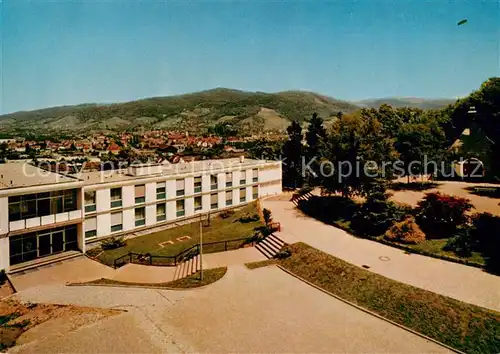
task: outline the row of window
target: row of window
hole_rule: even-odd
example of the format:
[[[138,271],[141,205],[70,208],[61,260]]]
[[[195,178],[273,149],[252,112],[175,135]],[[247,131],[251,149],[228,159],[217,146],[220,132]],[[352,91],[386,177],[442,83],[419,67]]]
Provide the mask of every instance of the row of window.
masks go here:
[[[96,211],[96,191],[87,191],[84,196],[85,212],[90,213]],[[122,187],[110,189],[110,208],[117,208],[122,206]],[[145,184],[135,186],[135,204],[141,204],[145,202]],[[166,190],[166,181],[156,183],[156,199],[161,200],[166,199],[167,195]],[[176,179],[176,196],[183,196],[185,193],[185,179]],[[194,193],[200,193],[202,190],[202,177],[198,176],[194,178]],[[211,190],[218,190],[218,180],[216,175],[211,175],[210,180]],[[232,172],[226,172],[226,187],[232,187]],[[252,170],[252,182],[258,182],[258,169]],[[246,179],[240,179],[240,185],[246,185]]]
[[[92,217],[85,220],[85,238],[91,238],[97,236],[97,217]],[[123,229],[123,214],[120,210],[120,212],[111,213],[111,224],[110,228],[112,233],[124,230]],[[135,226],[138,227],[142,226],[146,224],[146,212],[145,207],[136,207],[134,211]],[[166,203],[156,204],[156,222],[161,222],[166,220]],[[185,215],[185,199],[176,200],[176,217],[181,217]],[[210,195],[210,209],[218,209],[218,194],[214,193]],[[199,211],[203,209],[202,196],[194,196],[194,210]],[[225,205],[230,207],[233,203],[233,191],[226,191],[225,196]],[[239,197],[240,203],[246,202],[246,188],[241,188],[239,191]],[[253,199],[257,199],[258,195],[258,187],[253,185],[252,192]]]
[[[15,221],[57,214],[77,210],[77,192],[76,188],[71,190],[57,191],[24,195],[20,196],[12,196],[8,198],[9,212],[9,221]]]

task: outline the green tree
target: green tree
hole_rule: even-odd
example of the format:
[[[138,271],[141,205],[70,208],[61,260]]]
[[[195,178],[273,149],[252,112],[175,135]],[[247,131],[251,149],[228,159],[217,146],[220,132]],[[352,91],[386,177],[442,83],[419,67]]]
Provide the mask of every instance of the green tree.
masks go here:
[[[320,172],[319,170],[321,157],[324,150],[327,134],[325,129],[323,125],[323,119],[318,116],[315,112],[309,122],[308,129],[306,133],[306,141],[307,145],[306,152],[307,163],[311,166],[312,173],[307,173],[306,177],[309,184],[313,185],[317,183]]]
[[[302,166],[302,162],[304,155],[304,147],[302,141],[303,137],[302,133],[302,129],[300,125],[297,121],[293,121],[291,125],[287,129],[288,139],[283,146],[283,184],[288,187],[293,188],[299,188],[303,186]]]
[[[397,158],[397,153],[394,148],[394,139],[385,135],[383,125],[372,115],[363,117],[359,114],[344,116],[333,124],[332,131],[325,148],[328,164],[323,163],[323,168],[321,178],[321,185],[326,192],[333,193],[340,193],[345,197],[350,197],[354,195],[367,195],[374,184],[374,179],[387,178],[392,177],[391,163]]]

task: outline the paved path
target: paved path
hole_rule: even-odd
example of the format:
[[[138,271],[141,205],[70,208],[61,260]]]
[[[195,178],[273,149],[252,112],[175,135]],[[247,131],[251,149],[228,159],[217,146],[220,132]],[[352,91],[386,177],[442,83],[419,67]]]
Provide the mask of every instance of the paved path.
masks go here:
[[[162,267],[133,264],[127,264],[115,270],[100,263],[85,257],[81,257],[65,261],[29,271],[25,274],[12,275],[11,279],[17,291],[24,290],[33,287],[44,285],[58,284],[62,285],[68,283],[85,282],[97,279],[104,278],[133,283],[166,283],[174,280],[176,267]],[[249,247],[230,251],[205,254],[203,256],[203,263],[204,269],[215,268],[265,260],[267,258],[254,247]]]
[[[243,266],[231,266],[223,279],[207,287],[185,291],[177,291],[99,287],[67,287],[54,285],[28,289],[15,295],[25,301],[74,304],[78,305],[125,308],[130,311],[120,317],[124,320],[123,329],[118,317],[99,322],[90,327],[79,329],[64,337],[64,341],[52,339],[41,340],[16,351],[25,353],[34,352],[169,352],[240,353],[261,352],[289,353],[322,352],[350,352],[436,353],[447,352],[445,348],[352,307],[302,282],[273,266],[250,271]]]
[[[263,201],[263,207],[270,209],[274,220],[280,222],[282,226],[282,232],[276,234],[286,242],[291,243],[301,241],[334,256],[359,266],[368,265],[371,271],[402,282],[463,301],[484,307],[500,311],[500,277],[489,274],[480,269],[415,254],[406,254],[401,250],[372,241],[355,237],[338,228],[323,223],[307,216],[295,208],[294,204],[281,198],[271,198]]]

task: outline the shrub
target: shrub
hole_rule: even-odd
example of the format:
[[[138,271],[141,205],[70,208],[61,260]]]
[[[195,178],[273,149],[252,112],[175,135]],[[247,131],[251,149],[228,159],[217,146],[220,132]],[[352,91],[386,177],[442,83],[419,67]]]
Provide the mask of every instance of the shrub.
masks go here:
[[[284,259],[289,258],[292,254],[290,250],[288,249],[283,249],[276,253],[273,258],[278,259]]]
[[[219,215],[223,219],[229,218],[231,216],[235,213],[234,210],[223,210],[225,211],[221,211]]]
[[[257,221],[259,220],[259,218],[258,214],[246,214],[242,216],[237,220],[242,223],[247,223]]]
[[[113,236],[102,241],[101,244],[101,248],[104,250],[115,249],[126,245],[126,242],[123,237],[115,237]]]
[[[470,257],[475,247],[474,241],[472,237],[472,231],[470,227],[466,227],[458,230],[454,236],[454,237],[450,238],[445,246],[443,250],[447,251],[451,251],[461,257]]]
[[[468,217],[466,213],[471,210],[473,206],[468,199],[446,195],[438,192],[429,193],[418,203],[417,212],[417,222],[424,232],[434,238],[446,238],[452,236],[460,226],[465,226],[468,221]]]
[[[389,240],[403,243],[416,244],[420,243],[425,241],[425,235],[420,228],[413,217],[409,217],[404,220],[393,225],[385,234],[385,238]]]
[[[393,202],[389,201],[390,194],[386,193],[384,189],[378,189],[370,194],[366,201],[356,213],[354,213],[351,223],[351,228],[358,234],[366,236],[378,236],[383,234],[396,222],[401,220],[408,215],[411,210],[411,208],[400,206]]]
[[[350,199],[337,196],[313,196],[306,200],[300,200],[298,203],[298,208],[306,214],[324,222],[331,224],[339,219],[350,220],[353,214],[358,210],[359,206]]]
[[[272,221],[272,214],[270,210],[265,208],[263,210],[263,214],[264,220],[266,225],[269,225]]]
[[[500,273],[500,238],[498,234],[500,227],[500,217],[487,213],[482,213],[480,214],[475,214],[472,218],[472,223],[473,227],[471,231],[471,235],[473,240],[475,249],[481,253],[485,259],[487,269],[495,273]]]

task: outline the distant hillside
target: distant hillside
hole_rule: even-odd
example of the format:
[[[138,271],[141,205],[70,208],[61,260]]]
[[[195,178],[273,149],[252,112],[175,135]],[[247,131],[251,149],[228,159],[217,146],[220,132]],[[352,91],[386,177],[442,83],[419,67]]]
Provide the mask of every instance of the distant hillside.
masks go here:
[[[392,98],[368,99],[360,101],[354,103],[361,107],[370,108],[379,108],[383,104],[387,104],[395,108],[400,108],[405,107],[425,109],[436,109],[443,108],[451,104],[455,103],[456,99],[430,99],[410,97],[396,97]]]
[[[172,129],[194,132],[204,132],[210,127],[219,123],[228,124],[234,129],[247,133],[267,131],[284,131],[291,120],[305,121],[315,112],[326,120],[333,119],[339,112],[350,113],[359,108],[351,103],[334,99],[311,92],[291,91],[276,93],[249,92],[220,88],[196,93],[175,96],[151,98],[129,102],[105,105],[89,104],[56,107],[26,112],[18,112],[0,116],[0,131],[15,132],[35,131],[40,133],[53,131],[64,132],[87,132],[99,130],[111,130]]]

